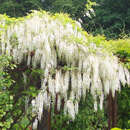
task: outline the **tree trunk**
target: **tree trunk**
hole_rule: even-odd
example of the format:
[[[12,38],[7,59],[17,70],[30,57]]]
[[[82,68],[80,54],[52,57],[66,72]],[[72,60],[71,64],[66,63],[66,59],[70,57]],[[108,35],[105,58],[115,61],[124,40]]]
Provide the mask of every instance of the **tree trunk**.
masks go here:
[[[48,110],[44,110],[42,119],[39,123],[38,121],[38,130],[51,130],[51,111],[48,107]]]
[[[112,94],[112,92],[110,92],[107,99],[108,105],[107,107],[108,111],[108,130],[109,130],[117,125],[117,93],[115,93],[115,97],[113,99]]]

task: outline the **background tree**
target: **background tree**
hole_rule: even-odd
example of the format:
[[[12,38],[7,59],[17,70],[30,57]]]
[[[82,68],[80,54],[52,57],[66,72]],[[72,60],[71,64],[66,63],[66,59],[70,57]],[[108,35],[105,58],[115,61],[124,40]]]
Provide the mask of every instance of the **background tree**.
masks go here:
[[[94,6],[95,16],[92,17],[92,19],[86,19],[86,30],[88,30],[94,34],[104,34],[109,38],[124,38],[126,36],[125,34],[129,35],[130,29],[130,0],[92,0],[97,3],[97,6]]]
[[[31,11],[31,10],[36,9],[42,8],[42,4],[40,0],[0,0],[0,13],[2,14],[6,13],[8,15],[12,17],[17,17],[24,16]]]

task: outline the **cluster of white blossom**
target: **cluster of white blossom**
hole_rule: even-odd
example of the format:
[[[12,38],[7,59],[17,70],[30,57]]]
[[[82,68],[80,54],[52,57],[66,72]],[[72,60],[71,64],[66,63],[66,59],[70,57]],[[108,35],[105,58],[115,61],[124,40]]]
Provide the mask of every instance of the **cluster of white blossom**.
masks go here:
[[[87,89],[91,93],[94,99],[94,107],[97,111],[97,103],[100,98],[100,107],[102,110],[103,104],[104,96],[108,95],[111,90],[114,97],[115,92],[121,89],[120,84],[130,84],[130,74],[128,70],[118,63],[118,59],[115,57],[107,53],[101,52],[100,48],[98,48],[92,44],[84,45],[70,39],[68,38],[72,36],[87,42],[87,37],[85,36],[77,29],[79,27],[78,23],[74,28],[70,23],[63,25],[57,17],[57,19],[50,16],[48,14],[40,15],[36,11],[31,17],[26,19],[22,22],[15,25],[10,26],[8,30],[1,37],[1,48],[0,53],[3,54],[12,55],[15,62],[20,64],[22,61],[26,61],[28,66],[32,65],[35,69],[38,65],[44,72],[43,78],[41,78],[41,91],[36,98],[31,102],[34,107],[34,111],[36,111],[38,115],[38,119],[36,119],[34,123],[35,128],[39,119],[40,120],[43,113],[43,109],[48,109],[51,105],[57,103],[57,110],[60,110],[63,98],[64,100],[64,112],[67,113],[74,119],[76,114],[78,113],[78,104],[80,101],[81,97],[85,98]],[[74,67],[77,69],[63,70],[63,66],[67,66],[69,69]],[[55,74],[51,74],[51,69],[55,70]],[[23,78],[27,78],[25,74]],[[92,52],[91,50],[95,50]],[[56,100],[57,95],[57,101]]]

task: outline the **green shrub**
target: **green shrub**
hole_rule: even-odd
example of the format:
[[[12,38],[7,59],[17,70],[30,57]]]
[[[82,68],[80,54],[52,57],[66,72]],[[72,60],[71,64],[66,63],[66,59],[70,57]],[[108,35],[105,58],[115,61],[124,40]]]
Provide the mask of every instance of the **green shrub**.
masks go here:
[[[125,129],[126,127],[126,129],[130,128],[130,89],[127,85],[126,87],[123,87],[121,92],[122,93],[118,94],[118,127],[121,128]]]
[[[24,73],[27,75],[31,76],[30,77],[26,82],[27,82],[27,86],[25,86],[23,76],[20,70],[24,66],[19,66],[19,68],[16,68],[16,64],[15,66],[11,61],[12,61],[12,58],[7,56],[1,55],[0,58],[0,101],[0,129],[4,130],[9,129],[14,130],[21,129],[19,130],[25,129],[27,130],[32,121],[35,116],[36,115],[32,115],[32,107],[31,107],[29,102],[38,94],[37,87],[36,89],[37,82],[32,82],[34,79],[38,81],[39,77],[39,76],[42,72],[41,71],[36,69],[37,70],[26,69]]]
[[[13,70],[14,66],[15,65],[11,64],[10,63],[11,58],[6,56],[0,56],[0,64],[1,62],[0,67],[0,129],[4,130],[9,129],[14,120],[13,121],[13,117],[9,114],[12,114],[9,112],[13,110],[13,105],[14,101],[13,99],[14,97],[10,90],[11,86],[14,82],[11,78],[9,74],[6,71],[7,67],[8,69],[11,68],[12,68]]]
[[[42,8],[42,4],[40,0],[23,0],[25,1],[21,0],[3,0],[2,2],[1,0],[0,7],[0,13],[2,14],[6,13],[8,15],[12,17],[17,17],[24,16],[32,10]]]

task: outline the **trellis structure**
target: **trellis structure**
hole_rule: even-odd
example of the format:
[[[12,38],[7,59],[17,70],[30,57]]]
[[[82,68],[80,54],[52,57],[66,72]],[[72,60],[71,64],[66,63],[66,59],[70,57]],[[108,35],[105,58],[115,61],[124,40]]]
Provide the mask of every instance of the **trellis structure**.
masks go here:
[[[111,93],[114,98],[116,91],[120,91],[121,85],[130,84],[130,74],[128,70],[119,62],[117,57],[113,56],[114,55],[102,46],[98,46],[92,41],[88,40],[89,34],[83,31],[79,23],[70,19],[67,15],[59,14],[51,15],[45,12],[34,11],[33,13],[29,15],[19,22],[10,25],[7,30],[4,30],[1,35],[0,50],[0,54],[5,54],[13,57],[13,61],[18,64],[25,62],[27,66],[32,66],[34,69],[38,67],[45,71],[41,78],[41,88],[39,93],[36,98],[32,100],[33,112],[35,111],[37,113],[37,117],[33,123],[33,129],[37,129],[38,121],[40,122],[43,114],[43,110],[49,110],[51,105],[55,105],[55,109],[58,111],[62,108],[64,109],[64,113],[67,114],[67,112],[74,121],[75,116],[78,112],[78,104],[83,96],[84,99],[86,95],[86,91],[88,91],[92,94],[94,101],[94,109],[97,110],[98,100],[99,98],[100,102],[100,110],[103,106],[104,97]],[[0,20],[1,25],[5,25],[5,21]],[[28,78],[24,73],[23,75],[24,79]]]

